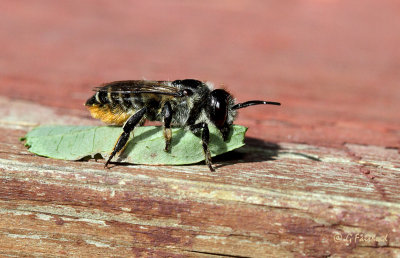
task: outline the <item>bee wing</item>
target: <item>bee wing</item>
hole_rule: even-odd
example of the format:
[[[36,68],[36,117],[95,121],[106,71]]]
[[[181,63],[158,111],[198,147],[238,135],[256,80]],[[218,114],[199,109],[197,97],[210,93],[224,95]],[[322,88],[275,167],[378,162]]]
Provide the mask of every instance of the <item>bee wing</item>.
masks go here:
[[[170,82],[166,81],[156,81],[134,80],[128,80],[126,81],[118,81],[107,83],[99,87],[97,87],[93,90],[100,92],[106,92],[126,94],[136,94],[149,93],[166,95],[179,97],[184,96],[182,92],[179,88],[172,86]]]

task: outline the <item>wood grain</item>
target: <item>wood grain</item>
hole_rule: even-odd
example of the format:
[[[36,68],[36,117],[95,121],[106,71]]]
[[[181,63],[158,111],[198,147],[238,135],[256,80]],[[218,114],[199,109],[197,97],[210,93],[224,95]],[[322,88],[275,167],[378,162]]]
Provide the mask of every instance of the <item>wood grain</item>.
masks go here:
[[[315,1],[178,1],[98,1],[2,0],[0,4],[0,203],[0,256],[73,257],[305,257],[400,257],[400,170],[399,69],[400,21],[398,0]],[[239,102],[255,99],[262,99],[282,102],[282,107],[259,106],[241,110],[236,123],[249,127],[245,147],[214,159],[218,171],[211,173],[203,163],[190,166],[150,166],[119,164],[104,170],[104,160],[76,162],[49,159],[30,154],[19,139],[34,126],[40,124],[101,125],[92,118],[82,104],[93,93],[91,88],[112,80],[142,79],[169,80],[189,78],[213,81],[216,87],[227,88]]]
[[[108,170],[103,168],[104,160],[84,162],[72,162],[38,157],[28,152],[19,139],[29,128],[18,122],[1,123],[0,134],[5,136],[1,142],[0,157],[1,184],[0,221],[1,240],[0,253],[11,255],[41,255],[119,256],[142,255],[171,256],[201,256],[218,255],[258,257],[268,254],[280,256],[296,253],[311,256],[327,256],[335,254],[374,254],[378,255],[399,254],[400,238],[399,228],[400,200],[399,154],[396,150],[382,147],[347,144],[345,150],[292,143],[267,144],[250,138],[246,147],[216,159],[217,172],[211,174],[204,165],[186,166],[151,166],[125,165],[115,166]],[[380,241],[354,241],[356,234],[383,237]],[[27,111],[35,105],[22,102]],[[59,123],[68,121],[59,116]],[[346,237],[354,242],[344,242]]]

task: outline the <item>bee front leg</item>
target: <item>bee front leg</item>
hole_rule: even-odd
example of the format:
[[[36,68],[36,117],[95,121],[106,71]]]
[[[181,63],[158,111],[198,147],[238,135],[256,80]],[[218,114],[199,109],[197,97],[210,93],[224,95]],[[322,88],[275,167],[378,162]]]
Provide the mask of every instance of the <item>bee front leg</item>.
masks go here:
[[[221,133],[223,137],[223,140],[226,142],[228,140],[230,132],[230,126],[227,124],[225,124],[220,130]]]
[[[169,102],[166,102],[163,107],[163,109],[164,127],[163,132],[165,140],[165,151],[168,152],[170,151],[170,148],[172,136],[172,131],[170,127],[170,126],[172,119],[172,110],[171,106]]]
[[[196,135],[198,134],[201,129],[201,134],[203,151],[205,155],[205,161],[207,165],[212,172],[216,170],[212,167],[212,163],[211,156],[208,146],[209,142],[209,129],[207,123],[204,122],[190,126],[190,130]]]
[[[123,149],[127,142],[130,134],[138,123],[140,122],[146,112],[146,107],[144,107],[130,117],[125,123],[123,127],[123,132],[118,139],[110,156],[105,164],[105,168],[107,166],[111,160],[117,153]]]

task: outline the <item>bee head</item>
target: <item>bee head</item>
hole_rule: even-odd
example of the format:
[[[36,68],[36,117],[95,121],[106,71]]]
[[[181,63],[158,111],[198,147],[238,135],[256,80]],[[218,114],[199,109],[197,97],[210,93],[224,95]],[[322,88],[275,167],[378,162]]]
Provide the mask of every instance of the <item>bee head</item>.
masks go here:
[[[208,111],[209,117],[216,127],[220,130],[222,134],[224,139],[226,140],[229,134],[230,128],[236,115],[236,111],[231,108],[234,103],[232,96],[226,91],[222,89],[216,89],[211,92],[208,99],[208,105],[209,110]]]
[[[277,105],[282,105],[278,102],[276,102],[253,100],[241,103],[235,104],[233,99],[231,95],[226,91],[222,89],[216,89],[211,92],[208,99],[208,113],[210,119],[221,132],[223,136],[224,140],[227,140],[230,132],[230,128],[237,114],[237,109],[243,108],[254,105],[264,104]]]

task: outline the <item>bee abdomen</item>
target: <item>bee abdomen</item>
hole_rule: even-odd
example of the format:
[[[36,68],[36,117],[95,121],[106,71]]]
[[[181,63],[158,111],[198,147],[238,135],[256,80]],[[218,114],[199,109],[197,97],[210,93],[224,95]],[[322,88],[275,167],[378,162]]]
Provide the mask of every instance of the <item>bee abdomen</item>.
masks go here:
[[[117,92],[103,91],[97,91],[91,98],[87,100],[86,105],[90,112],[93,117],[101,120],[107,124],[123,125],[126,120],[130,117],[131,113],[136,111],[132,108],[132,104],[130,100],[130,95],[126,98],[124,98],[123,94]]]
[[[92,97],[87,100],[85,105],[88,106],[95,105],[99,105],[110,104],[111,102],[107,93],[108,92],[101,91],[97,91]]]
[[[127,93],[122,93],[124,94],[120,94],[120,98],[122,106],[124,106],[124,108],[129,109],[133,106],[132,105],[131,94]]]

